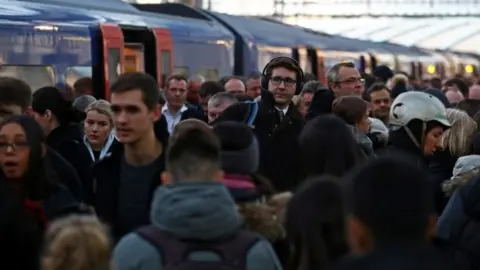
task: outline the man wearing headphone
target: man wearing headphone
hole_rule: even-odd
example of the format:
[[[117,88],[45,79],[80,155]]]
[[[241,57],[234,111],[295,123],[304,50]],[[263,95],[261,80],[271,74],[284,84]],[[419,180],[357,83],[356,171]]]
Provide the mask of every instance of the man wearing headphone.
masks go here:
[[[261,84],[261,99],[257,104],[251,103],[238,103],[231,106],[218,117],[216,122],[223,121],[233,121],[247,123],[249,119],[259,142],[260,154],[261,159],[259,173],[270,179],[277,191],[284,191],[293,190],[301,180],[298,138],[305,123],[303,118],[292,102],[294,95],[300,93],[304,80],[304,74],[297,61],[287,57],[279,57],[271,60],[265,67],[262,73]],[[258,112],[252,117],[252,111],[256,111],[258,107]]]

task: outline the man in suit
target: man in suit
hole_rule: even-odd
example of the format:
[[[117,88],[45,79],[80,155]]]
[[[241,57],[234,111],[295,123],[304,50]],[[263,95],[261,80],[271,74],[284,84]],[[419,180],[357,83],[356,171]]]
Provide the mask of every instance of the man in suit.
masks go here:
[[[165,92],[166,104],[162,108],[162,113],[163,117],[166,122],[166,127],[169,134],[173,129],[180,121],[191,118],[196,118],[201,120],[206,121],[206,117],[200,114],[196,108],[189,107],[187,104],[188,86],[188,82],[187,78],[182,75],[172,75],[167,79],[165,87]]]

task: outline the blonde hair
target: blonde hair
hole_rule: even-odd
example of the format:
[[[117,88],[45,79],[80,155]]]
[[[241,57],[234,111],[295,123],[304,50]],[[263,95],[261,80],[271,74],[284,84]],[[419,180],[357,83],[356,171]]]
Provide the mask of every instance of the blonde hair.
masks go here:
[[[50,227],[46,236],[46,248],[43,259],[43,270],[109,270],[111,253],[110,241],[107,227],[103,224],[94,216],[85,216],[74,215],[55,221]]]
[[[101,99],[100,99],[88,105],[86,109],[85,108],[85,113],[87,113],[92,110],[94,110],[98,112],[99,113],[106,115],[110,120],[112,119],[112,115],[111,104],[105,100]]]
[[[458,157],[466,155],[471,152],[471,144],[472,140],[477,128],[476,122],[465,112],[461,110],[455,109],[447,109],[447,115],[446,117],[452,125],[451,128],[445,131],[442,137],[442,144],[443,149],[448,150],[451,155]]]

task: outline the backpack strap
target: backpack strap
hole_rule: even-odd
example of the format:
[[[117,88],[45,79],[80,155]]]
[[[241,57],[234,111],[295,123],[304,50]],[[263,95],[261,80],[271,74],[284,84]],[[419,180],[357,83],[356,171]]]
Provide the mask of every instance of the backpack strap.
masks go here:
[[[256,243],[262,239],[261,236],[253,232],[245,230],[241,230],[230,240],[222,243],[217,246],[222,252],[224,261],[232,263],[236,265],[240,266],[239,269],[246,269],[247,255],[249,251]]]
[[[180,241],[177,240],[172,236],[166,232],[158,228],[153,225],[142,227],[136,231],[138,235],[156,248],[158,253],[162,258],[162,263],[164,266],[172,264],[177,264],[181,262],[185,253],[187,249],[186,245]]]

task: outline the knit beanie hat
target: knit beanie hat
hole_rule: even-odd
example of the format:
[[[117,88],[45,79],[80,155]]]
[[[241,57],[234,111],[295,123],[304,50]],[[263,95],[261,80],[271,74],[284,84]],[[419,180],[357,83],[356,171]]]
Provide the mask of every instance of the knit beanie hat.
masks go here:
[[[424,91],[424,92],[431,95],[436,97],[437,98],[443,103],[446,108],[451,108],[450,103],[448,99],[444,93],[441,90],[433,88],[429,88],[425,90]]]
[[[373,73],[374,73],[374,76],[380,79],[385,82],[386,82],[391,78],[395,75],[394,74],[392,70],[387,66],[383,65],[380,65],[376,67]]]
[[[222,168],[227,174],[236,174],[243,175],[255,173],[257,171],[259,164],[259,148],[257,140],[251,128],[246,124],[230,121],[225,121],[214,125],[213,130],[220,139],[222,150],[221,156]]]

